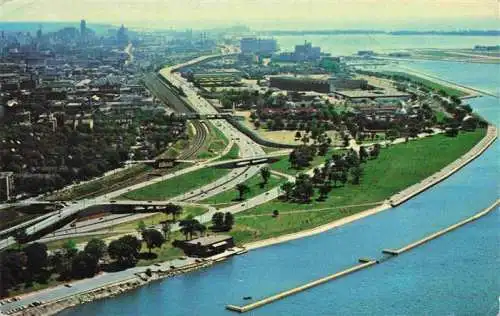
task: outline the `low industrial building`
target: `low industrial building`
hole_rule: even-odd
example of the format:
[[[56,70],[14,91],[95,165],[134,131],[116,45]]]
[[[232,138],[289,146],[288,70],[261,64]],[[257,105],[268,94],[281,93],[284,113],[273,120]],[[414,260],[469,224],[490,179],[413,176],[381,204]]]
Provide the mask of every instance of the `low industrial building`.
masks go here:
[[[234,241],[232,236],[226,235],[214,235],[202,237],[187,241],[176,240],[173,244],[174,246],[182,249],[186,255],[194,257],[209,257],[214,255],[219,254],[230,248],[234,247]]]
[[[271,76],[269,83],[270,87],[278,88],[278,89],[290,91],[314,91],[322,93],[326,93],[330,92],[330,85],[328,80],[324,80],[305,77],[283,76]]]

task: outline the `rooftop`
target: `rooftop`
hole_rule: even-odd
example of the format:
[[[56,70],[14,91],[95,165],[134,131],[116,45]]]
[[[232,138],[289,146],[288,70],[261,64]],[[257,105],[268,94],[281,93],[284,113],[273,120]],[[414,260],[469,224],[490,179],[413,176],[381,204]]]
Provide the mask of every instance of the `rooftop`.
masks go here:
[[[199,244],[202,246],[206,246],[231,239],[232,237],[228,235],[210,235],[212,236],[207,236],[194,239],[186,242],[188,244],[192,244],[194,245]]]

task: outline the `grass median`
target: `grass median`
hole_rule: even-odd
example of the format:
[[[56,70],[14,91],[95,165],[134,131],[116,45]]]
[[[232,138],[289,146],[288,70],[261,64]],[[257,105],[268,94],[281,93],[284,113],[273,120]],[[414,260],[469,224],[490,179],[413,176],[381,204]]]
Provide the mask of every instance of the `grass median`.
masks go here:
[[[228,169],[209,168],[205,168],[174,177],[170,179],[153,184],[134,191],[129,192],[121,196],[126,199],[137,200],[166,200],[181,194],[185,193],[214,181],[230,172]]]
[[[258,174],[242,183],[248,186],[250,190],[244,197],[245,199],[249,199],[265,192],[287,181],[283,178],[275,175],[271,175],[266,185],[263,185],[262,176]],[[222,192],[214,196],[208,198],[202,201],[202,203],[213,204],[222,204],[236,202],[240,202],[239,197],[239,192],[235,189]]]
[[[361,204],[381,202],[399,191],[416,183],[433,174],[460,157],[468,151],[486,135],[486,129],[479,129],[473,132],[462,132],[455,138],[438,135],[392,146],[381,150],[379,157],[374,160],[370,160],[363,164],[364,173],[359,185],[348,184],[334,188],[325,201],[318,201],[314,198],[308,204],[292,203],[276,199],[243,212],[236,215],[236,224],[231,233],[238,243],[242,243],[282,235],[316,227],[346,216],[368,209],[374,206],[356,206]],[[274,209],[283,214],[276,217],[271,217]]]

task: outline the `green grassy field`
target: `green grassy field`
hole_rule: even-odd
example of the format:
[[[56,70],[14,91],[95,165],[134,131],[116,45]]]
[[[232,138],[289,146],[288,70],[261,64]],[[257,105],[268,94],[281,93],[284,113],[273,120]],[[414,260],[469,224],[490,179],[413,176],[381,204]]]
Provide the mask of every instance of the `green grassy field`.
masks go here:
[[[163,213],[158,213],[147,217],[140,219],[124,223],[109,227],[114,230],[124,231],[125,230],[136,231],[138,228],[139,222],[143,222],[147,227],[157,225],[161,222],[167,220],[172,219],[172,215],[167,215]],[[179,220],[183,219],[189,216],[197,216],[202,214],[206,212],[207,208],[200,206],[184,206],[182,214],[176,218]]]
[[[271,189],[276,186],[280,185],[287,180],[283,178],[272,174],[268,181],[268,182],[265,186],[261,186],[262,182],[262,178],[260,174],[258,174],[244,182],[250,189],[250,192],[245,195],[245,199],[249,199],[260,194],[265,192]],[[225,203],[238,202],[239,195],[237,189],[232,189],[206,199],[202,201],[202,203],[213,204],[220,204]]]
[[[125,182],[130,179],[152,170],[152,167],[140,164],[117,173],[92,181],[74,187],[68,190],[65,190],[59,193],[56,193],[45,199],[48,200],[71,200],[84,197],[92,197],[109,191],[108,189],[114,185],[117,185],[122,182]]]
[[[233,144],[230,149],[228,153],[216,160],[223,160],[238,159],[239,157],[239,151],[240,153],[239,147],[237,144]]]
[[[125,194],[122,197],[126,199],[139,200],[165,200],[189,191],[209,183],[227,174],[230,171],[226,169],[210,168],[204,168],[185,174],[160,182],[148,186]]]
[[[439,135],[392,146],[381,151],[378,159],[370,160],[363,164],[364,174],[359,185],[346,184],[346,186],[334,188],[325,201],[313,201],[307,204],[290,203],[276,199],[236,215],[236,225],[231,233],[239,243],[267,238],[312,228],[360,211],[371,208],[371,206],[348,207],[361,204],[380,202],[403,189],[433,174],[461,156],[477,143],[485,134],[485,129],[479,129],[473,132],[461,133],[455,139]],[[274,219],[271,215],[274,209],[283,214]],[[314,211],[314,209],[333,208],[329,210]]]
[[[327,157],[331,157],[334,151],[333,149],[330,149],[324,157],[319,155],[315,156],[311,163],[309,167],[300,169],[292,168],[289,159],[289,155],[280,157],[280,160],[276,162],[271,164],[271,169],[279,172],[291,175],[295,175],[299,172],[302,172],[315,167],[324,163],[326,158]],[[342,151],[338,151],[339,153]]]

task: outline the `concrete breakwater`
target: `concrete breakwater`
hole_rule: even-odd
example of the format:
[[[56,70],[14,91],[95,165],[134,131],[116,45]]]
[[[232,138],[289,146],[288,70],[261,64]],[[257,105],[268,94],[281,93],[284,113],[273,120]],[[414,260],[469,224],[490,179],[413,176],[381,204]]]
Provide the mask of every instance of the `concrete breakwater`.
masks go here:
[[[394,207],[403,203],[449,177],[450,176],[481,155],[497,138],[497,128],[493,125],[488,125],[487,132],[485,136],[470,150],[465,154],[433,175],[401,191],[390,198],[390,204]]]
[[[496,200],[492,205],[480,212],[459,222],[432,234],[405,246],[398,249],[384,249],[382,253],[393,255],[399,255],[404,252],[408,251],[425,243],[429,241],[439,237],[456,229],[478,219],[486,215],[492,211],[500,204],[500,200]]]
[[[327,282],[341,277],[358,271],[366,268],[376,264],[378,262],[374,260],[359,260],[364,262],[349,268],[328,276],[315,280],[303,285],[294,288],[260,300],[256,302],[247,305],[241,306],[231,305],[227,305],[226,309],[237,312],[242,313],[255,309],[264,305],[272,303],[276,301],[295,294]]]
[[[226,305],[226,309],[240,313],[244,313],[287,297],[309,289],[311,288],[346,275],[359,271],[376,264],[382,263],[388,259],[386,256],[378,260],[368,259],[365,258],[359,259],[360,264],[354,266],[344,270],[308,283],[279,293],[269,297],[261,299],[253,303],[244,306],[230,305]],[[451,231],[463,226],[488,214],[496,208],[500,204],[500,200],[496,200],[493,204],[480,212],[466,219],[425,237],[410,244],[395,250],[391,249],[385,249],[381,252],[394,256],[413,249],[429,241],[442,236]]]

